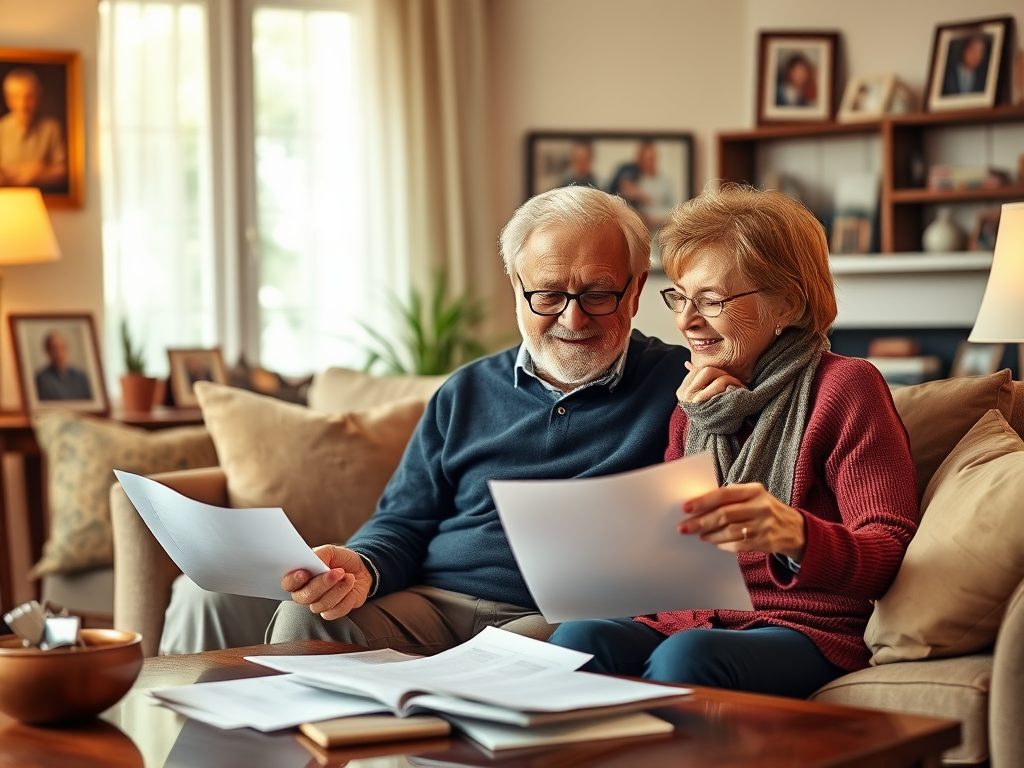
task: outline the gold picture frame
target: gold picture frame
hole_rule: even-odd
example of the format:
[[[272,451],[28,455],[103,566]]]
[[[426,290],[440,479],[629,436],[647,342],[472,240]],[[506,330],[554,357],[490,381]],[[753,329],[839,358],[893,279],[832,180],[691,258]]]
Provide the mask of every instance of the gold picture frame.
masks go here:
[[[0,186],[27,186],[39,188],[49,208],[80,208],[84,205],[85,144],[80,54],[71,51],[0,48]],[[25,120],[34,134],[30,142],[26,137]],[[29,163],[42,163],[44,167],[29,167]]]

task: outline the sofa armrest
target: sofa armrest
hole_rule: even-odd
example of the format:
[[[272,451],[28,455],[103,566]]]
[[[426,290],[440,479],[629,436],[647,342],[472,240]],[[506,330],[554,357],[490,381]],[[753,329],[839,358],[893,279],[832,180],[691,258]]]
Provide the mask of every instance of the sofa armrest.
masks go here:
[[[1018,729],[1024,717],[1024,581],[1012,595],[995,644],[989,711],[991,765],[995,768],[1024,765],[1024,743],[1021,739]]]
[[[110,506],[114,546],[114,626],[119,629],[142,633],[144,655],[148,657],[157,654],[166,609],[170,600],[172,582],[181,572],[157,541],[119,484],[115,482],[110,491]],[[216,506],[228,506],[226,476],[220,467],[201,468],[153,475],[153,479],[192,499]]]

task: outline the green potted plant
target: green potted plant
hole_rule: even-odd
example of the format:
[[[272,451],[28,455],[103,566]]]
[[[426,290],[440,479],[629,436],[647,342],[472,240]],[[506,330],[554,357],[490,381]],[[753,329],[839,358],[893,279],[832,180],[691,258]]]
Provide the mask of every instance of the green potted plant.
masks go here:
[[[449,373],[460,365],[483,355],[486,351],[476,333],[484,318],[483,302],[473,300],[466,294],[447,299],[447,271],[443,270],[434,271],[430,297],[426,298],[416,289],[410,290],[408,302],[403,302],[393,293],[389,295],[389,301],[402,320],[398,339],[391,340],[364,322],[359,323],[372,342],[366,347],[367,361],[364,368],[369,371],[377,367],[387,374],[441,375]]]
[[[152,409],[157,382],[157,379],[145,375],[145,360],[141,346],[137,347],[133,343],[126,319],[121,321],[121,338],[124,361],[125,373],[120,380],[122,394],[122,407],[127,412],[148,412]]]

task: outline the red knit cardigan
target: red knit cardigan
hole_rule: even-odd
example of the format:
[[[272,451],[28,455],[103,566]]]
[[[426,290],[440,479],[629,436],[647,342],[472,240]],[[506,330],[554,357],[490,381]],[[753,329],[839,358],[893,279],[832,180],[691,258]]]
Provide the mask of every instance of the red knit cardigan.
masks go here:
[[[809,418],[798,454],[791,505],[805,515],[807,544],[800,571],[795,575],[774,556],[756,552],[737,554],[755,611],[709,610],[662,613],[636,618],[667,635],[688,629],[715,627],[742,629],[761,622],[796,629],[811,639],[830,662],[848,671],[866,667],[870,654],[862,639],[874,600],[884,594],[894,578],[916,527],[918,509],[915,474],[908,438],[886,384],[876,368],[866,361],[824,353],[813,381]],[[671,461],[684,455],[688,419],[681,409],[676,409],[670,424],[670,441],[664,458]]]

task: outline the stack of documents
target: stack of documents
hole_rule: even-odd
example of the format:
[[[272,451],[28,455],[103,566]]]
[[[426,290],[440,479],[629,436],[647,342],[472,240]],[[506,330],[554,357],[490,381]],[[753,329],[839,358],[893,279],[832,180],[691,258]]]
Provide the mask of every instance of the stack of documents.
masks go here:
[[[344,716],[386,712],[401,716],[423,713],[439,715],[492,750],[593,738],[671,731],[671,725],[648,715],[637,717],[638,711],[677,702],[691,692],[686,689],[577,672],[590,656],[490,627],[468,642],[433,657],[415,658],[389,650],[339,655],[246,657],[251,661],[288,674],[278,676],[197,684],[151,691],[161,702],[187,716],[223,728],[250,727],[264,732]],[[592,719],[602,718],[600,728]]]

